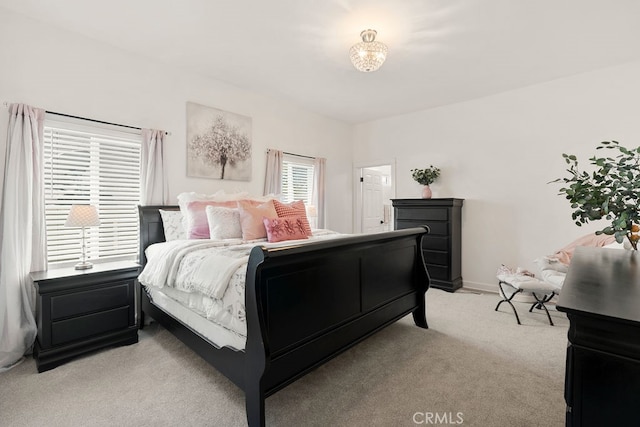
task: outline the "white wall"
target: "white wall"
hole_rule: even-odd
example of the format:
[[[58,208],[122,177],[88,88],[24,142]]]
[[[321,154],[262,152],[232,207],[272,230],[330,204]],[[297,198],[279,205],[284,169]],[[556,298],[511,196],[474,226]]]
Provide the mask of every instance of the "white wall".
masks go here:
[[[546,182],[565,174],[561,152],[577,154],[581,160],[593,154],[598,141],[615,138],[628,146],[640,146],[640,61],[458,104],[353,126],[304,111],[289,102],[274,99],[142,58],[60,29],[45,25],[0,8],[0,101],[21,102],[51,110],[123,124],[164,129],[172,132],[168,146],[170,191],[172,199],[181,191],[214,192],[219,189],[262,192],[267,147],[327,158],[328,227],[345,233],[352,230],[352,164],[372,164],[382,159],[396,159],[397,197],[420,197],[420,186],[411,179],[409,169],[435,165],[442,169],[442,175],[433,188],[435,197],[463,197],[463,277],[467,285],[495,286],[495,270],[501,263],[533,269],[532,259],[551,252],[596,226],[580,229],[571,223],[569,206],[557,193],[558,186]],[[186,177],[185,117],[187,100],[253,117],[253,178],[251,182],[223,181]],[[7,110],[0,107],[0,163],[4,169]],[[353,154],[346,149],[354,142]]]
[[[533,258],[551,253],[583,234],[604,227],[605,221],[579,228],[572,223],[570,206],[563,197],[557,195],[560,184],[547,184],[550,180],[567,175],[562,153],[576,154],[586,167],[599,141],[615,139],[628,147],[640,146],[640,62],[634,62],[463,103],[362,124],[355,128],[354,162],[362,163],[372,159],[397,157],[397,198],[420,198],[421,187],[412,180],[409,170],[434,165],[442,169],[441,178],[433,185],[434,197],[455,197],[465,199],[463,210],[463,279],[468,286],[496,288],[495,273],[500,263],[534,269]]]
[[[111,122],[166,130],[172,133],[168,141],[170,195],[173,201],[181,191],[212,193],[220,189],[228,191],[243,190],[262,195],[267,148],[275,148],[296,153],[327,158],[327,227],[343,232],[351,232],[352,170],[351,146],[352,126],[303,110],[288,102],[274,99],[211,79],[183,72],[179,69],[148,60],[54,27],[40,23],[0,8],[0,101],[24,103],[53,111]],[[186,176],[186,101],[198,103],[251,117],[253,126],[253,174],[250,182],[190,178]],[[0,107],[0,162],[3,171],[6,141],[7,109]]]

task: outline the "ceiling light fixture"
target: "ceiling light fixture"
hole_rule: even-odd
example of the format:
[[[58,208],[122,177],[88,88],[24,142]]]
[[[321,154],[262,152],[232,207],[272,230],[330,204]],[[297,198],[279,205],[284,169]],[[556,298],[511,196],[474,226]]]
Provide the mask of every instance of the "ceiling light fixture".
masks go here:
[[[352,46],[350,50],[350,59],[356,69],[362,72],[373,72],[380,68],[386,59],[388,48],[385,44],[374,40],[377,34],[375,30],[368,29],[361,32],[360,34],[362,41]]]

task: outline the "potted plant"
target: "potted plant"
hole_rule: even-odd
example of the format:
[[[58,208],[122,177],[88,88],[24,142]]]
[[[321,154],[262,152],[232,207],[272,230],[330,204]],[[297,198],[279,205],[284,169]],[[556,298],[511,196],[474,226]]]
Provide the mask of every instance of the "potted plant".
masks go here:
[[[616,141],[604,141],[596,149],[603,149],[613,151],[610,157],[589,157],[590,164],[596,168],[592,173],[579,170],[577,156],[565,154],[562,155],[569,167],[569,177],[557,179],[551,182],[563,182],[568,185],[559,190],[559,195],[565,195],[573,210],[572,217],[578,226],[593,221],[603,219],[610,220],[611,224],[596,232],[596,234],[614,235],[617,242],[622,244],[626,237],[633,249],[637,250],[639,235],[640,212],[638,206],[640,202],[640,147],[633,149],[629,149],[622,146]]]
[[[422,198],[429,199],[433,196],[429,185],[435,182],[440,175],[440,169],[431,165],[427,168],[423,169],[411,169],[413,179],[420,184],[424,186],[423,191]]]

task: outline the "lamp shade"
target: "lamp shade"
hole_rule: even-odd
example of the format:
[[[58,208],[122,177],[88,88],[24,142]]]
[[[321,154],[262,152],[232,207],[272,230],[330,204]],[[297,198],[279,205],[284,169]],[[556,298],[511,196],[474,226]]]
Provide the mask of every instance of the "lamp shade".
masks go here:
[[[99,226],[100,222],[96,207],[91,205],[72,205],[71,209],[64,225],[66,227],[84,227]]]

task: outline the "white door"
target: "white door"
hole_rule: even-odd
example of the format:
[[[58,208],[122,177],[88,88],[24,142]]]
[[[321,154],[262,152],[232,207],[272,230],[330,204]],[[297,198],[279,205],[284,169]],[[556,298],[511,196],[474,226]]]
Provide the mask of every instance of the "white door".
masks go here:
[[[362,198],[363,202],[362,209],[362,232],[369,233],[384,231],[389,230],[389,222],[388,215],[385,215],[384,187],[390,176],[378,170],[371,168],[362,168]]]

